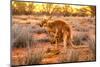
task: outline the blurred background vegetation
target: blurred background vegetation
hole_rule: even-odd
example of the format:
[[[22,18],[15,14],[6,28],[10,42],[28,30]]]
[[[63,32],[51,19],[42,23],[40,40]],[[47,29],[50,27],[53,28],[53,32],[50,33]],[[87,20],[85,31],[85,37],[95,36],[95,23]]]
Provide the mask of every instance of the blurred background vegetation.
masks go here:
[[[94,6],[78,5],[74,5],[64,4],[56,4],[52,3],[54,4],[48,3],[42,3],[30,2],[26,2],[12,1],[12,14],[15,15],[31,15],[29,14],[34,15],[51,15],[49,14],[55,15],[70,16],[95,16],[96,12],[96,7]]]

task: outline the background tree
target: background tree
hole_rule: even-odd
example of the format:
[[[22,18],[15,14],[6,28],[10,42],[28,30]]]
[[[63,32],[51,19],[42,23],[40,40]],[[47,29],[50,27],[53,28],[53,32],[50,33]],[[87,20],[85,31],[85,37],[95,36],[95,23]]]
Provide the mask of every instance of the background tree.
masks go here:
[[[26,5],[25,10],[26,8],[26,14],[32,14],[34,11],[34,7],[35,9],[34,4],[35,3],[30,2],[28,3],[26,3]]]
[[[96,12],[96,7],[94,6],[82,6],[81,8],[77,8],[76,6],[76,8],[71,6],[67,4],[56,4],[46,3],[36,4],[32,2],[24,2],[12,1],[12,13],[18,15],[24,14],[25,15],[30,15],[34,14],[39,15],[50,15],[48,16],[52,15],[56,15],[57,17],[57,15],[70,16],[95,16]],[[40,7],[37,9],[35,8]]]
[[[96,14],[96,6],[89,6],[89,7],[91,10],[92,16],[95,16]]]
[[[65,4],[63,7],[63,15],[66,16],[70,16],[69,8],[70,6]]]

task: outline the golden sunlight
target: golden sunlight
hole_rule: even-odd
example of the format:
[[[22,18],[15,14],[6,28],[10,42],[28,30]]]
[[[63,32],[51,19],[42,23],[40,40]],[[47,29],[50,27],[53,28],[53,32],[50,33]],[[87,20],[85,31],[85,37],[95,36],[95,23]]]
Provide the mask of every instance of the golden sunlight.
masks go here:
[[[20,11],[25,11],[28,12],[29,10],[31,10],[31,12],[35,13],[34,12],[40,12],[41,13],[41,12],[48,12],[51,13],[53,11],[53,8],[55,11],[58,11],[59,14],[60,12],[63,13],[63,12],[68,12],[73,14],[75,14],[75,13],[78,14],[79,11],[82,11],[85,12],[85,14],[90,15],[92,14],[91,11],[92,10],[90,6],[85,6],[85,5],[82,6],[82,5],[69,5],[69,4],[51,4],[49,3],[47,4],[47,3],[35,3],[33,2],[33,3],[32,2],[22,2],[20,3],[20,2],[15,2],[15,1],[12,1],[12,6],[15,8],[18,6],[18,9],[15,10],[15,11],[19,11],[18,9],[22,8],[22,7],[26,9],[22,9],[22,10],[20,10]],[[32,8],[31,9],[29,7],[31,7],[32,6]],[[56,13],[57,13],[57,12]]]
[[[40,12],[42,9],[42,3],[34,3],[35,9],[36,12]]]
[[[79,9],[83,7],[85,6],[81,6],[73,5],[69,5],[73,8],[75,8]]]
[[[26,4],[28,7],[30,3],[26,2]]]

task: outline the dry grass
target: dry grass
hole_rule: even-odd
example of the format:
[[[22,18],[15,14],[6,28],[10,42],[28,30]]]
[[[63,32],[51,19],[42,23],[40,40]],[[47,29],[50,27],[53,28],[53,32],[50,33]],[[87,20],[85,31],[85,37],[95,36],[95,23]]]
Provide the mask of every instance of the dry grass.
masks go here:
[[[31,27],[27,26],[28,27],[24,27],[18,24],[14,24],[12,27],[12,47],[27,47],[27,46],[32,44],[33,40],[31,30],[32,30]]]
[[[60,56],[59,60],[61,63],[66,62],[75,62],[79,61],[79,55],[80,55],[78,51],[74,49],[67,49],[66,52],[61,53]]]
[[[72,41],[74,45],[83,45],[87,42],[88,42],[89,37],[90,38],[88,34],[89,33],[84,33],[80,32],[82,33],[78,33],[73,36],[73,41]]]
[[[95,51],[96,53],[95,40],[95,18],[93,17],[61,17],[60,19],[65,20],[72,21],[68,23],[72,28],[72,33],[73,31],[72,37],[73,35],[72,41],[73,45],[74,45],[78,48],[70,48],[66,49],[66,52],[63,51],[62,43],[60,43],[62,44],[57,46],[61,48],[54,49],[54,44],[52,45],[50,44],[51,40],[49,36],[45,30],[40,27],[39,27],[38,23],[40,22],[42,17],[40,16],[31,16],[31,20],[30,23],[32,24],[26,24],[27,20],[29,20],[27,16],[14,16],[13,22],[15,22],[16,23],[12,25],[12,48],[15,48],[17,49],[15,50],[13,49],[12,52],[13,52],[12,57],[12,58],[13,65],[19,65],[42,64],[55,63],[70,62],[87,61],[92,61],[96,59],[95,56],[96,58]],[[52,18],[52,20],[57,19],[59,19],[58,17],[54,16],[54,18]],[[22,24],[21,23],[21,22],[26,22]],[[50,48],[50,50],[47,49]],[[86,47],[81,47],[84,46]]]
[[[34,64],[40,64],[40,63],[44,56],[45,52],[43,48],[36,48],[33,53],[31,52],[29,53],[26,59],[27,59],[26,62],[27,65]]]
[[[96,60],[96,44],[95,40],[96,42],[95,38],[91,38],[90,40],[89,38],[89,46],[91,54],[90,57],[91,55],[90,61],[91,61],[94,60],[92,61]]]
[[[15,58],[12,59],[13,65],[25,65],[36,64],[40,64],[40,63],[44,56],[45,50],[42,48],[35,48],[32,50],[30,49],[29,51],[29,49],[24,52],[25,51],[23,51],[20,53],[25,52],[22,54],[17,54],[21,52],[14,53],[15,56],[11,56]]]
[[[23,47],[21,48],[26,47],[29,45],[30,46],[35,42],[46,42],[51,41],[47,38],[38,40],[34,40],[36,39],[32,36],[35,34],[47,33],[46,32],[45,30],[40,28],[37,26],[33,26],[29,24],[13,24],[12,29],[12,47],[18,47],[16,48]]]

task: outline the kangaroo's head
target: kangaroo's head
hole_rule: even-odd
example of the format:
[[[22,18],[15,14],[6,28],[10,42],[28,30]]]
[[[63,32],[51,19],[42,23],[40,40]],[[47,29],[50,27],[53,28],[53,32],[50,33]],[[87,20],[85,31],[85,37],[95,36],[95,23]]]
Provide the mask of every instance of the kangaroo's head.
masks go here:
[[[46,17],[42,19],[41,24],[40,22],[40,27],[46,27],[48,25],[48,21],[51,19],[51,15],[49,18],[46,18]]]
[[[47,25],[48,21],[47,19],[43,19],[41,22],[40,27],[45,27]]]

